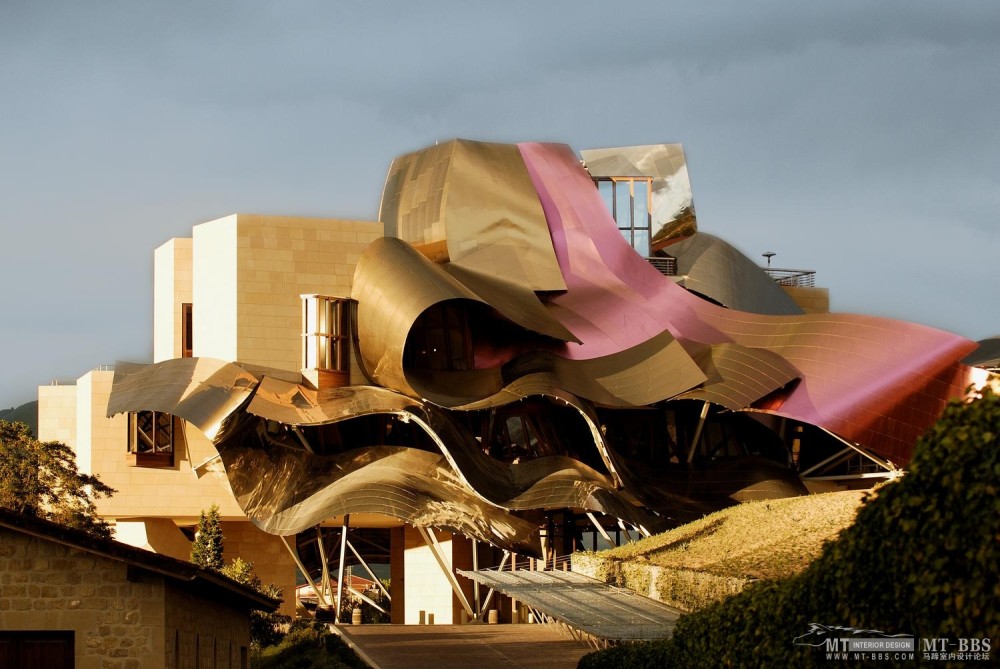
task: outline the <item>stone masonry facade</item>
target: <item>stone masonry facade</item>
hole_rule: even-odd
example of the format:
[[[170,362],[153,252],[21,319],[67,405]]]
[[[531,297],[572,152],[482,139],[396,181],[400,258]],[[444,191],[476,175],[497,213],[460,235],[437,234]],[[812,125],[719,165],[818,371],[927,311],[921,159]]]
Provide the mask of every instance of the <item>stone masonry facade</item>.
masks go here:
[[[132,566],[128,562],[0,527],[0,629],[7,631],[56,630],[74,631],[75,669],[145,669],[215,667],[222,669],[239,668],[250,644],[247,613],[192,592],[190,586],[154,572]]]

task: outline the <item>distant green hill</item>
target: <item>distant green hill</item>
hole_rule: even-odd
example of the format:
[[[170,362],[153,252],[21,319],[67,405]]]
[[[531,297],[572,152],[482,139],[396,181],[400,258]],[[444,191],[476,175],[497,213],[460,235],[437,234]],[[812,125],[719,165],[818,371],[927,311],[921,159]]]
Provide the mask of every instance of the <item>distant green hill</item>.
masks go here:
[[[38,402],[36,400],[24,404],[20,406],[8,409],[0,409],[0,420],[4,420],[12,422],[22,422],[26,424],[30,427],[33,434],[37,436],[38,432]]]

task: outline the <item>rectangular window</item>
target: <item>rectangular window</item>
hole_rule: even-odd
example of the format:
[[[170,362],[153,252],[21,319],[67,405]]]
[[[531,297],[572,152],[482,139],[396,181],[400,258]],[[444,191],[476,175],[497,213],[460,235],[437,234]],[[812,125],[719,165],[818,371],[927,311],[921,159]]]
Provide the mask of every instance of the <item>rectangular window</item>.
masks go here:
[[[651,178],[639,177],[601,177],[594,180],[601,196],[613,217],[624,239],[643,257],[650,257],[651,207]]]
[[[174,463],[175,440],[179,439],[183,429],[181,421],[172,415],[162,412],[144,411],[129,414],[128,431],[128,449],[127,462],[133,466],[156,467],[172,467]]]
[[[351,299],[316,295],[303,295],[303,369],[336,372],[350,374],[350,352],[352,337],[351,325],[352,303]]]
[[[182,306],[182,325],[181,329],[182,337],[182,346],[181,357],[193,357],[193,305],[185,302]]]

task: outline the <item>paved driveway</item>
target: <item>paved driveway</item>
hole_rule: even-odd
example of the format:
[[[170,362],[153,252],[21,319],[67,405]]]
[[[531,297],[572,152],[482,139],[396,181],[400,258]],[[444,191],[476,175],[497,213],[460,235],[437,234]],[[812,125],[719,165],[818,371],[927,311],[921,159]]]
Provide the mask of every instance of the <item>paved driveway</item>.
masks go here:
[[[468,624],[423,626],[403,625],[342,625],[336,629],[376,669],[445,669],[453,667],[470,667],[477,669],[575,669],[579,658],[592,650],[549,626],[537,624],[501,625]]]

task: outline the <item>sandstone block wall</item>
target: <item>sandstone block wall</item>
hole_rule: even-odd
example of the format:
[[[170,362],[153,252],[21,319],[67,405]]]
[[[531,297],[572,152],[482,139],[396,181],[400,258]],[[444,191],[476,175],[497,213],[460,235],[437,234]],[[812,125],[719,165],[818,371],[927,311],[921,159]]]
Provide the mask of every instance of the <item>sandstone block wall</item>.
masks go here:
[[[129,582],[126,563],[97,556],[52,542],[0,529],[0,630],[74,630],[76,669],[148,669],[170,666],[164,664],[163,609],[164,584],[162,577],[145,576]]]

